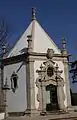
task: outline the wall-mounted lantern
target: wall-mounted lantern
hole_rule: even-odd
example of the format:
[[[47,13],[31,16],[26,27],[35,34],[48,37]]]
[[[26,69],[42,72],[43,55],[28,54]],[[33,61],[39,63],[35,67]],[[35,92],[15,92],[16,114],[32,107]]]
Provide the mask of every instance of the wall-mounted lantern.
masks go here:
[[[18,87],[18,82],[17,84],[18,77],[17,72],[16,74],[14,70],[11,76],[11,88],[14,93],[15,93],[15,92]]]

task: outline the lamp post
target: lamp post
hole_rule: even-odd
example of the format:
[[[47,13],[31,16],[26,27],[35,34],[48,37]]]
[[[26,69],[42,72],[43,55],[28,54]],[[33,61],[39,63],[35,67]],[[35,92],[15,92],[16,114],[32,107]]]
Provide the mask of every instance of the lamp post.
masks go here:
[[[7,90],[11,90],[10,89],[7,83],[7,77],[4,85],[3,85],[2,89],[4,92],[4,101],[5,113],[4,120],[6,120],[8,115],[7,110]]]

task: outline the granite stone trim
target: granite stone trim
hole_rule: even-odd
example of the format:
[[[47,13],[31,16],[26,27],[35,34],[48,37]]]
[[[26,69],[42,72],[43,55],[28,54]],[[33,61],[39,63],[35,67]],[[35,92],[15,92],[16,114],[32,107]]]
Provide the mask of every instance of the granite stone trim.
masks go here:
[[[26,82],[27,86],[27,111],[31,113],[33,109],[34,111],[35,109],[35,88],[34,83],[35,85],[34,80],[34,63],[33,59],[32,59],[29,57],[26,63],[26,76],[27,84]]]
[[[3,60],[4,65],[8,64],[12,64],[12,63],[16,62],[20,61],[19,62],[26,59],[28,56],[34,56],[34,60],[37,56],[37,60],[40,56],[41,59],[41,57],[45,57],[46,59],[46,54],[48,53],[43,53],[31,52],[28,52],[24,53],[20,55],[14,56],[7,58],[7,57],[4,59]],[[54,56],[55,60],[57,58],[61,58],[59,59],[64,58],[66,58],[71,55],[67,54],[67,55],[58,54],[54,54],[53,58]]]
[[[43,67],[41,64],[40,70],[37,70],[38,76],[36,80],[36,85],[38,88],[38,96],[37,100],[39,101],[39,106],[38,110],[44,110],[45,112],[46,108],[46,102],[45,98],[46,94],[46,89],[44,88],[48,85],[52,84],[56,86],[57,86],[57,95],[59,108],[60,110],[64,110],[65,109],[64,102],[65,97],[64,96],[64,89],[63,91],[64,82],[63,78],[60,77],[62,76],[60,76],[62,72],[60,71],[58,71],[59,73],[57,77],[58,77],[56,82],[56,75],[55,71],[54,62],[53,63],[52,59],[50,59],[43,63],[44,65]],[[47,69],[49,65],[51,67],[52,66],[54,70],[54,75],[50,77],[48,77],[47,73]],[[42,94],[43,92],[43,96]],[[43,102],[42,100],[43,98]]]
[[[65,83],[66,87],[67,99],[67,109],[70,108],[71,108],[71,101],[70,88],[69,80],[68,75],[68,61],[66,60],[63,61],[64,67],[65,79],[66,83],[65,81],[66,85]]]

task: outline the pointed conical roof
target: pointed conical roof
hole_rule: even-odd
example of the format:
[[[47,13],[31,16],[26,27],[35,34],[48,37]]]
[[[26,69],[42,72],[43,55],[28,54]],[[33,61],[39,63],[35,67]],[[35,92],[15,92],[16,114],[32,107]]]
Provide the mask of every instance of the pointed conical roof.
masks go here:
[[[10,52],[9,51],[8,57],[16,56],[22,54],[24,52],[26,52],[26,48],[28,47],[27,36],[27,35],[31,35],[32,23],[32,21],[28,27],[20,37],[13,46]]]
[[[34,52],[39,52],[37,53],[43,52],[41,53],[46,53],[48,48],[49,48],[53,49],[56,54],[60,54],[60,51],[54,42],[45,31],[40,25],[37,21],[35,21],[34,32]]]
[[[32,21],[26,30],[21,36],[14,46],[13,47],[10,52],[8,56],[9,57],[16,56],[24,53],[24,51],[25,53],[28,46],[27,40],[27,36],[29,35],[32,35],[33,48],[33,52],[42,53],[46,53],[48,48],[50,48],[54,50],[54,53],[59,54],[61,54],[60,50],[58,48],[54,42],[53,41],[44,30],[37,21],[37,20],[32,18]],[[34,16],[33,16],[34,18],[36,17]]]

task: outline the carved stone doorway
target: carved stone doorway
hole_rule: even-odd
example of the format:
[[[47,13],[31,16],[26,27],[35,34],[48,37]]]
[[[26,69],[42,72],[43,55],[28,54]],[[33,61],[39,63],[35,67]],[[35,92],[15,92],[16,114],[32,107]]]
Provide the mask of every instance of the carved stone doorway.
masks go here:
[[[46,94],[47,98],[46,105],[46,111],[58,110],[58,105],[57,92],[57,86],[56,86],[52,84],[48,85],[46,87]]]
[[[47,54],[47,58],[48,58],[44,63],[43,61],[43,65],[42,63],[39,69],[38,68],[36,72],[38,73],[38,76],[36,80],[36,85],[38,89],[37,98],[37,99],[39,103],[39,105],[38,110],[43,112],[47,111],[58,110],[56,109],[64,110],[65,108],[64,102],[65,98],[64,89],[63,91],[64,82],[63,77],[62,79],[61,74],[63,71],[59,69],[58,64],[57,64],[52,60],[53,52],[52,50],[47,50],[49,51],[48,53],[50,54]],[[48,56],[51,55],[51,57]]]

